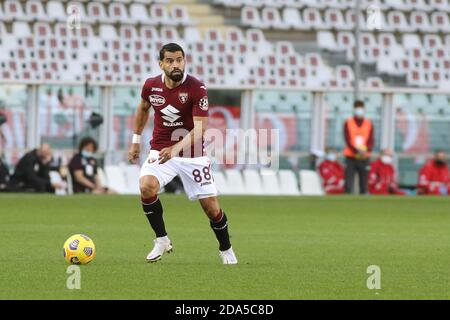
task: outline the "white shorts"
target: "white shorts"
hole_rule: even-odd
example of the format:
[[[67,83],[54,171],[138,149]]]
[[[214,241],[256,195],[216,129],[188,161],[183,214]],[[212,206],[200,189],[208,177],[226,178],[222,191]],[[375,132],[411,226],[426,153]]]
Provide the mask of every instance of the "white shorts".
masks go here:
[[[159,151],[151,150],[145,162],[142,166],[140,172],[140,178],[150,175],[155,176],[158,180],[161,188],[168,184],[176,175],[180,176],[185,190],[190,200],[195,200],[215,196],[218,194],[213,178],[210,166],[211,162],[209,158],[205,156],[202,157],[188,158],[175,157],[160,165],[158,159],[159,155]]]

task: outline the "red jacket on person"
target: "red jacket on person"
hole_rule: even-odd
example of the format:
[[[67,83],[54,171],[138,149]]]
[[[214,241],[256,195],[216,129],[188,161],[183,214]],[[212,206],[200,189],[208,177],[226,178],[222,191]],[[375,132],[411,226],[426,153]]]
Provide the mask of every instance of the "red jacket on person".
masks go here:
[[[423,166],[419,172],[419,176],[418,191],[419,194],[438,195],[442,194],[442,190],[446,188],[447,194],[450,194],[450,177],[448,165],[445,162],[443,165],[439,165],[433,160],[427,163]]]
[[[395,168],[390,164],[386,164],[381,161],[381,159],[378,159],[371,163],[370,168],[368,179],[368,187],[370,194],[385,195],[391,194],[402,195],[406,194],[403,191],[399,190],[398,185],[395,174]]]
[[[342,165],[337,161],[324,160],[319,167],[319,173],[322,179],[324,188],[327,194],[340,194],[344,193],[344,169]]]

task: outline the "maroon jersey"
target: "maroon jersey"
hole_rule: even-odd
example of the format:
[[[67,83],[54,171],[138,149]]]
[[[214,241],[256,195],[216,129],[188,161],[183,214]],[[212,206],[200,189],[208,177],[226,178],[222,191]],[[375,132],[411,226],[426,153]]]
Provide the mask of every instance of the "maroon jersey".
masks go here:
[[[208,100],[207,91],[205,85],[197,79],[189,75],[185,74],[181,85],[175,88],[171,89],[166,86],[164,82],[164,74],[155,77],[147,79],[142,89],[141,98],[148,102],[154,110],[154,126],[153,137],[150,143],[151,149],[160,151],[162,149],[173,145],[184,138],[187,132],[191,131],[194,127],[193,117],[208,117]],[[172,135],[176,129],[185,129],[185,134],[177,134],[181,131],[177,131],[173,138]],[[203,146],[200,154],[192,151],[191,156],[203,156]]]

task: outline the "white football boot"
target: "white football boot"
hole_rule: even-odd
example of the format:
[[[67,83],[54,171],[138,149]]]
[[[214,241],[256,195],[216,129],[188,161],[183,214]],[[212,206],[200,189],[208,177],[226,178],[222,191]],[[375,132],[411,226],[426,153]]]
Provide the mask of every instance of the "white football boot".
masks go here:
[[[167,236],[163,237],[157,238],[154,241],[154,247],[152,251],[148,254],[146,260],[149,262],[155,262],[159,261],[164,253],[170,253],[173,251],[173,247],[171,242]]]
[[[219,251],[219,256],[221,257],[223,264],[237,264],[238,262],[238,261],[232,247],[229,247],[231,248],[225,251]]]

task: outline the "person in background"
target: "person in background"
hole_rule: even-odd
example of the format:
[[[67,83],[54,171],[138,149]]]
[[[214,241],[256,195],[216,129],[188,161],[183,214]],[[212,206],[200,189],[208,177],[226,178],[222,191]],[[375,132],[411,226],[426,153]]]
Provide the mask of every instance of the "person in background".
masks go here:
[[[344,151],[344,155],[346,160],[345,177],[345,193],[353,193],[355,173],[357,173],[359,177],[359,188],[360,194],[367,194],[367,184],[369,160],[374,144],[374,131],[372,122],[368,119],[365,118],[365,107],[363,101],[358,100],[354,102],[354,116],[347,119],[344,125],[344,137],[346,145]]]
[[[68,168],[72,178],[73,192],[76,193],[84,193],[103,194],[108,193],[108,189],[103,187],[102,188],[98,174],[98,165],[95,156],[97,149],[97,143],[92,137],[85,137],[80,141],[78,151],[69,162]]]
[[[443,150],[437,150],[434,155],[434,159],[433,159],[428,162],[420,169],[419,173],[418,194],[427,195],[450,195],[450,175],[445,153]]]
[[[319,173],[322,179],[324,189],[327,194],[340,194],[344,193],[344,167],[338,162],[337,157],[337,150],[330,147],[326,149],[325,159],[319,166]]]
[[[1,152],[0,155],[0,192],[4,192],[8,190],[7,189],[9,181],[9,171],[7,167],[4,163],[1,157]]]
[[[53,152],[49,144],[44,143],[38,148],[27,153],[21,158],[16,166],[15,171],[10,182],[11,190],[17,192],[23,192],[28,191],[32,192],[45,193],[45,192],[54,193],[56,189],[64,188],[64,186],[56,183],[52,184],[50,178],[49,172],[52,159]]]
[[[396,178],[396,174],[395,169],[393,165],[393,152],[389,149],[383,149],[378,159],[371,163],[370,168],[368,180],[368,186],[370,194],[382,195],[405,195],[405,193],[398,188],[398,184]]]

